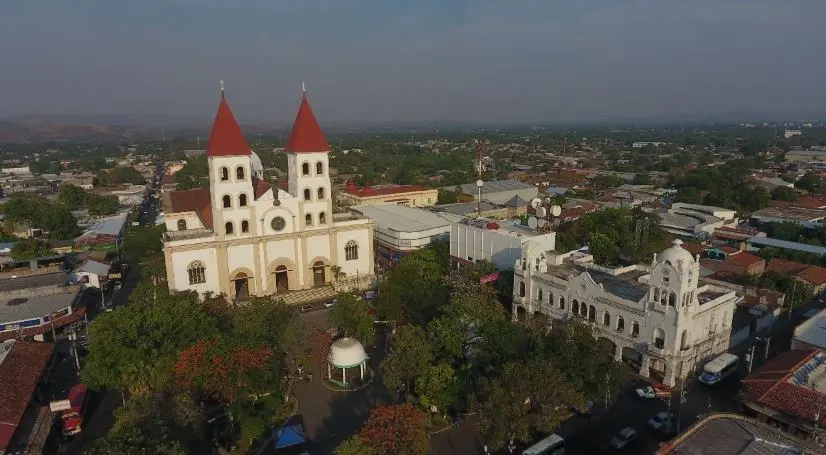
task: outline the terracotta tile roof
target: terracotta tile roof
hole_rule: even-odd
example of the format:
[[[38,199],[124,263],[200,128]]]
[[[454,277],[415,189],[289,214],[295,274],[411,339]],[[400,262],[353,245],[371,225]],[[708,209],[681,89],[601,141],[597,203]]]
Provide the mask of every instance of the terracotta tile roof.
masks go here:
[[[797,277],[804,280],[809,283],[816,286],[826,284],[826,268],[818,266],[810,266],[801,272],[797,274]]]
[[[168,193],[169,199],[169,213],[196,212],[199,216],[206,227],[212,229],[213,223],[209,190],[204,188],[199,188],[195,189],[173,191]]]
[[[798,200],[791,203],[791,207],[796,207],[814,209],[821,209],[826,207],[826,198],[819,196],[809,195],[799,196]]]
[[[763,258],[747,252],[739,252],[739,253],[728,255],[724,261],[724,263],[729,264],[733,264],[745,266],[750,266],[757,263],[766,261]]]
[[[304,92],[302,98],[301,104],[299,109],[285,149],[286,153],[304,153],[327,152],[330,150],[329,144],[315,117],[307,99],[306,92]]]
[[[362,188],[358,188],[354,186],[346,186],[344,191],[349,194],[360,197],[366,197],[381,196],[423,191],[427,191],[431,189],[422,185],[402,185],[388,184],[390,185],[368,186]]]
[[[688,251],[693,255],[701,254],[702,252],[706,250],[706,247],[698,243],[690,242],[684,242],[681,247]]]
[[[266,181],[257,179],[253,179],[254,200],[256,200],[265,194],[271,189],[271,184]]]
[[[211,157],[220,156],[239,156],[250,155],[250,148],[230,108],[222,90],[220,102],[206,150],[206,154]]]
[[[16,340],[5,358],[0,363],[0,416],[0,452],[7,450],[15,430],[20,423],[29,404],[31,398],[41,377],[44,373],[52,355],[54,345],[50,343]]]
[[[826,393],[815,389],[797,384],[791,381],[792,376],[807,363],[822,351],[815,349],[789,351],[781,354],[742,380],[743,387],[756,403],[785,413],[799,418],[811,421],[826,398]],[[826,423],[826,413],[821,413],[820,424]]]
[[[717,247],[718,250],[729,255],[739,253],[740,249],[727,245],[722,245],[724,246]]]
[[[766,268],[766,272],[771,272],[781,274],[796,274],[801,272],[811,266],[798,262],[775,258],[775,259],[770,260]]]

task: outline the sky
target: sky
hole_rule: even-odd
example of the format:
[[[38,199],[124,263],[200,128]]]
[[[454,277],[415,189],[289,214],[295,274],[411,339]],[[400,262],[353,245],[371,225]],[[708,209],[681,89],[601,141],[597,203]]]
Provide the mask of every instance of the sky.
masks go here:
[[[586,0],[440,0],[393,1],[381,0],[0,0],[0,116],[88,114],[135,114],[211,118],[217,106],[221,79],[234,112],[242,123],[289,123],[297,112],[302,80],[320,122],[550,122],[653,117],[678,114],[709,114],[734,111],[802,112],[826,108],[826,43],[822,30],[826,0]]]

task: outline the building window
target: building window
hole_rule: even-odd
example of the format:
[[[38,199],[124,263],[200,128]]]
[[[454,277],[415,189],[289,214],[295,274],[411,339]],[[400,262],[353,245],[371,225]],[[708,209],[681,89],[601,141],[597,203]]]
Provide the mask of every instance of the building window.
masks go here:
[[[312,226],[312,215],[310,214],[306,214],[305,217],[305,225],[309,227],[310,226]]]
[[[578,316],[579,316],[579,304],[577,300],[575,298],[572,303],[572,313]]]
[[[321,162],[317,162],[316,165],[316,174],[319,175],[323,175],[323,163]]]
[[[563,310],[565,309],[565,299],[564,297],[560,297],[559,304],[559,308]]]
[[[688,334],[686,330],[683,330],[681,337],[681,350],[687,350],[688,348]]]
[[[346,260],[358,260],[358,246],[357,241],[351,240],[346,243],[345,248],[345,256]]]
[[[588,318],[589,322],[596,322],[596,310],[594,305],[590,305],[589,307],[588,314]]]
[[[526,292],[526,290],[524,282],[520,282],[519,285],[519,295],[520,297],[524,297]]]
[[[236,168],[236,179],[239,180],[244,180],[245,176],[245,172],[243,167],[241,166],[240,166]]]
[[[668,300],[669,306],[674,307],[676,306],[677,298],[677,297],[676,293],[672,292],[670,292]]]
[[[319,217],[319,224],[323,225],[326,224],[326,213],[324,212],[320,212]]]
[[[317,193],[317,199],[320,200],[324,200],[325,198],[325,188],[321,187],[322,188],[318,188]]]
[[[226,222],[225,225],[225,233],[228,235],[230,235],[234,233],[234,226],[232,222]]]
[[[428,204],[431,204],[432,202],[432,198],[428,198],[427,200]]]
[[[654,347],[658,349],[663,349],[665,344],[665,332],[661,328],[657,328],[654,332],[654,340],[653,338]]]
[[[617,329],[616,329],[618,333],[623,333],[624,331],[624,320],[622,316],[618,316],[617,323]]]
[[[203,263],[199,261],[194,261],[188,265],[187,269],[188,273],[189,283],[191,285],[198,284],[206,282],[205,275],[205,267]]]
[[[306,201],[310,201],[311,199],[311,190],[309,189],[304,189],[303,193],[305,202]]]
[[[538,291],[538,295],[537,300],[541,302],[543,299],[543,292],[540,288]]]
[[[247,197],[245,194],[241,194],[239,197],[239,205],[240,207],[244,207],[247,206]]]
[[[229,180],[229,172],[227,167],[222,167],[221,170],[221,181],[225,181]]]
[[[606,311],[603,316],[603,325],[608,326],[610,326],[611,321],[610,314]]]
[[[286,225],[286,221],[283,217],[277,216],[272,219],[271,223],[271,227],[274,231],[278,232],[284,229]]]
[[[177,229],[178,231],[182,231],[187,229],[187,224],[185,220],[182,219],[177,221]]]
[[[248,233],[249,231],[249,223],[247,220],[243,220],[241,224],[241,229],[242,233]]]
[[[632,323],[632,327],[631,336],[636,338],[637,337],[639,336],[640,327],[638,322],[635,321]]]
[[[306,163],[306,162],[302,164],[302,175],[304,175],[306,176],[310,174],[310,168],[309,163]]]
[[[222,199],[224,208],[230,208],[231,206],[231,199],[229,195],[224,195]]]

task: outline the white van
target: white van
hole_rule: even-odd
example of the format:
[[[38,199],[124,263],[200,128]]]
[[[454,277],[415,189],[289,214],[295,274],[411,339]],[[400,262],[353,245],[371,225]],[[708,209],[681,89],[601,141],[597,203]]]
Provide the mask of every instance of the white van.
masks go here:
[[[522,452],[522,455],[564,455],[564,439],[560,436],[556,434],[552,434]]]

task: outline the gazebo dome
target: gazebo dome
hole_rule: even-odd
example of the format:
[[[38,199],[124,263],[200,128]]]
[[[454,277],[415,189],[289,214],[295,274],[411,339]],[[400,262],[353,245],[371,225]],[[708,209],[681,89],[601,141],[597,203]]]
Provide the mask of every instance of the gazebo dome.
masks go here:
[[[338,340],[332,344],[328,358],[329,363],[336,368],[346,368],[358,366],[367,359],[367,355],[361,343],[355,339],[346,337]]]
[[[687,265],[694,262],[694,258],[691,253],[682,247],[683,242],[679,239],[673,240],[673,246],[665,250],[657,256],[657,262],[669,262],[676,267],[679,261],[683,261]]]

